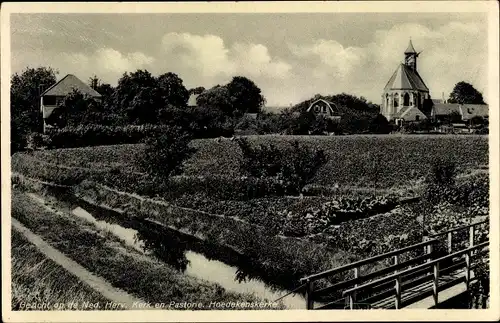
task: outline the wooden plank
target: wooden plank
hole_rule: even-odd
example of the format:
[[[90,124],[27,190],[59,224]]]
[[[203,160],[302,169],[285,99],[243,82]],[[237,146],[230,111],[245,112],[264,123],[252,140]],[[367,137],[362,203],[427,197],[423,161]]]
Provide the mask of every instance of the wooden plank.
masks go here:
[[[404,287],[403,289],[401,303],[401,308],[412,307],[412,304],[428,298],[429,307],[434,305],[433,286],[433,281],[428,281],[423,283],[415,285],[412,289]],[[461,276],[457,278],[440,277],[440,282],[438,286],[438,291],[440,295],[441,302],[448,298],[444,295],[444,291],[463,282],[465,277]],[[373,308],[395,308],[394,301],[394,297],[389,296],[371,304]]]

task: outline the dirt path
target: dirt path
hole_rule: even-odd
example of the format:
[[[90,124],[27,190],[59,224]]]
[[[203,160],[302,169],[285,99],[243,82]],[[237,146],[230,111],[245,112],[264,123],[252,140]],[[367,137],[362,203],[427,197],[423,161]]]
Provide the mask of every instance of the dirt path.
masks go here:
[[[36,246],[40,252],[44,254],[48,258],[52,260],[69,272],[74,275],[83,282],[89,285],[91,288],[100,293],[107,299],[119,306],[125,309],[132,309],[139,304],[144,304],[145,302],[121,290],[114,287],[109,283],[103,279],[93,274],[77,263],[56,249],[51,246],[40,237],[27,228],[17,220],[13,218],[11,219],[13,229],[22,234],[28,241]]]

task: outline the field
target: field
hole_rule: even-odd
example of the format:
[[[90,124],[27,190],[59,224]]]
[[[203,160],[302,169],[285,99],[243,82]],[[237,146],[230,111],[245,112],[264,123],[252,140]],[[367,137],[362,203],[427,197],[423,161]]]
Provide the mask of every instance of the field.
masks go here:
[[[142,174],[136,163],[145,150],[143,145],[104,146],[23,153],[12,156],[13,183],[17,188],[44,193],[47,183],[69,185],[73,194],[98,212],[109,209],[122,217],[131,216],[152,221],[190,235],[219,248],[227,247],[242,255],[258,273],[259,278],[273,286],[293,289],[300,277],[369,256],[421,241],[425,224],[430,231],[469,221],[473,210],[476,217],[488,214],[488,177],[488,138],[484,136],[362,136],[337,137],[250,136],[252,144],[273,143],[280,148],[295,139],[309,146],[326,150],[328,161],[311,182],[306,196],[268,196],[242,197],[240,190],[248,190],[239,170],[240,151],[236,143],[228,139],[213,139],[197,140],[192,143],[199,151],[185,163],[184,173],[167,184]],[[196,296],[195,287],[198,283],[162,265],[146,280],[138,279],[139,287],[132,287],[131,282],[118,280],[112,273],[127,270],[122,262],[111,261],[109,255],[117,252],[110,249],[106,252],[92,254],[94,261],[107,258],[112,269],[96,267],[91,270],[100,272],[115,284],[126,287],[133,294],[160,299],[174,295],[183,301]],[[451,202],[441,203],[430,210],[420,207],[422,181],[429,172],[437,157],[456,162],[459,179],[457,191]],[[82,223],[71,223],[66,219],[45,219],[51,215],[29,215],[23,197],[17,197],[14,216],[56,243],[62,243],[67,231],[77,238]],[[207,300],[216,293],[221,300],[251,296],[217,292],[214,286],[206,286],[204,296]],[[160,292],[154,282],[158,274],[165,276],[178,287]],[[142,274],[145,267],[130,255],[123,262],[137,266],[133,270]],[[81,249],[65,249],[68,254],[83,261],[89,256],[77,251]],[[58,237],[48,230],[47,221],[57,228]],[[482,196],[470,195],[471,187]],[[422,223],[425,214],[428,223]]]
[[[310,136],[249,136],[250,141],[255,144],[273,143],[278,146],[288,145],[291,141],[296,140],[309,146],[325,150],[329,159],[328,163],[320,170],[312,183],[320,185],[347,187],[369,187],[386,188],[407,186],[417,182],[425,176],[436,157],[451,159],[456,162],[460,172],[464,173],[488,166],[488,136],[423,136],[419,135],[391,136],[366,135],[338,137]],[[67,166],[97,169],[104,167],[116,167],[131,171],[137,171],[134,162],[143,152],[144,145],[119,145],[35,152],[34,157],[49,163]],[[184,174],[193,176],[222,175],[230,177],[239,175],[240,152],[236,143],[227,139],[218,140],[212,139],[193,141],[193,146],[199,150],[186,164]]]

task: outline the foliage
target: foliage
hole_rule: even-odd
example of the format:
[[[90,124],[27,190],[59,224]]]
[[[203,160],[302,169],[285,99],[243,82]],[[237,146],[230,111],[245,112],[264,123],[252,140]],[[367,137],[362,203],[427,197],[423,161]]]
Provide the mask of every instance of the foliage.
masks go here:
[[[144,154],[138,161],[140,168],[148,174],[154,176],[158,176],[160,180],[166,180],[172,175],[181,172],[183,162],[194,154],[195,149],[189,145],[191,140],[191,135],[180,128],[176,127],[168,127],[161,135],[148,138],[146,142],[146,148]]]
[[[462,81],[456,84],[454,88],[450,94],[448,101],[449,103],[470,104],[485,104],[483,98],[482,93],[477,90],[470,84],[466,82]]]
[[[240,165],[242,173],[258,178],[273,177],[283,182],[286,187],[294,187],[296,194],[300,193],[301,189],[311,180],[321,166],[326,163],[327,159],[323,150],[313,150],[303,145],[300,145],[298,141],[294,141],[288,149],[279,149],[272,144],[267,146],[261,144],[258,148],[252,147],[248,140],[239,138],[237,142],[243,154],[243,159]]]
[[[42,121],[40,117],[40,101],[39,96],[43,87],[45,89],[56,82],[56,77],[57,71],[51,68],[41,67],[37,68],[28,68],[24,70],[20,74],[16,73],[11,77],[11,87],[10,91],[11,107],[11,153],[25,149],[27,136],[31,132],[42,131]]]
[[[50,148],[68,148],[92,146],[130,144],[142,142],[146,138],[162,132],[167,128],[165,126],[149,125],[139,125],[135,126],[131,125],[123,127],[114,127],[90,124],[72,127],[68,127],[53,130],[47,133],[48,142],[45,144]]]
[[[390,196],[353,197],[339,196],[321,204],[296,211],[286,210],[279,213],[280,217],[285,218],[282,234],[289,236],[301,236],[320,233],[325,231],[330,227],[346,221],[350,221],[386,212],[393,208],[397,205],[397,200]]]
[[[242,76],[236,76],[226,85],[230,99],[233,109],[233,116],[240,116],[245,113],[257,113],[261,112],[261,109],[265,102],[265,100],[261,93],[260,89],[254,82],[247,78]]]
[[[53,111],[49,118],[46,119],[46,123],[50,125],[54,125],[59,128],[67,126],[73,127],[86,124],[92,124],[99,123],[103,118],[104,111],[103,111],[102,106],[99,102],[90,96],[85,95],[75,89],[73,91],[64,97],[58,108]]]
[[[200,86],[200,87],[193,88],[188,91],[190,95],[193,94],[198,94],[198,95],[202,93],[206,90],[204,87]]]
[[[369,126],[369,129],[370,133],[379,134],[386,134],[391,132],[392,131],[392,127],[389,123],[389,122],[383,115],[379,114],[376,114],[378,115],[374,118],[373,118]]]
[[[114,106],[118,113],[127,116],[130,122],[142,124],[145,123],[154,123],[157,119],[159,111],[169,106],[182,107],[186,106],[189,94],[182,81],[176,74],[170,72],[156,77],[152,76],[147,70],[137,70],[136,72],[126,73],[118,80],[118,84],[114,93]]]
[[[431,169],[428,174],[426,178],[426,188],[424,196],[429,202],[434,203],[439,203],[445,195],[449,194],[449,192],[453,190],[455,185],[456,171],[456,164],[452,161],[443,159],[439,159],[434,162]]]

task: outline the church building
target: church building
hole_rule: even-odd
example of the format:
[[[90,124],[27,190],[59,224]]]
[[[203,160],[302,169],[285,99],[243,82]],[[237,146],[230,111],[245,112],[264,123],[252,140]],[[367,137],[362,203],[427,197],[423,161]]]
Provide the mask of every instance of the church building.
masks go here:
[[[426,114],[423,112],[425,100],[430,99],[429,89],[417,71],[417,59],[420,53],[416,52],[410,39],[408,47],[404,53],[404,62],[399,65],[389,80],[384,89],[382,96],[381,112],[389,121],[393,120],[397,123],[404,121],[419,121],[427,118]]]

